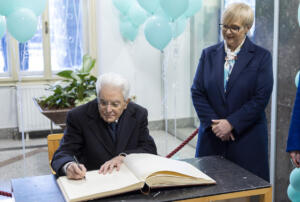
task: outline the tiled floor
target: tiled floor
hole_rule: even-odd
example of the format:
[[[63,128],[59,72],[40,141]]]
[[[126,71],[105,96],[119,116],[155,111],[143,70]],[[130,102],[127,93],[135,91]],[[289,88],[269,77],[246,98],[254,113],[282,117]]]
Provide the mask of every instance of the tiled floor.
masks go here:
[[[25,161],[23,160],[22,145],[22,140],[13,140],[5,139],[0,141],[0,191],[4,191],[11,192],[10,183],[10,179],[14,178],[18,178],[30,176],[51,174],[48,161],[47,140],[46,138],[33,138],[25,141],[26,146],[25,153]],[[175,148],[182,143],[182,140],[164,132],[165,131],[151,131],[150,133],[154,139],[157,146],[159,156],[160,155],[165,156]],[[178,152],[171,158],[179,159],[186,158],[190,158],[194,157],[195,150],[193,146],[187,145]],[[0,196],[0,201],[10,199],[6,197]],[[182,132],[190,133],[191,129]]]

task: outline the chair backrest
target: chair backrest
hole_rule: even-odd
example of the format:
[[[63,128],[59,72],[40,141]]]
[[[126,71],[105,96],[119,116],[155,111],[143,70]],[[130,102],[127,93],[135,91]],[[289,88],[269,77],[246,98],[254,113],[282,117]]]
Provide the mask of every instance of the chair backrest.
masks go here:
[[[49,161],[50,163],[52,159],[55,152],[58,148],[60,143],[60,141],[62,138],[63,137],[63,133],[58,133],[60,134],[50,134],[47,136],[48,148],[48,155]]]

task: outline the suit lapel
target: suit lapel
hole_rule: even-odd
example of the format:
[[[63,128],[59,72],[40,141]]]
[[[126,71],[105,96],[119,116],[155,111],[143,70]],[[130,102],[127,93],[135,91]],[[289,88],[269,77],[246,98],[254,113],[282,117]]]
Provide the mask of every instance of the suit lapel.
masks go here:
[[[134,112],[131,107],[131,103],[129,103],[126,110],[123,113],[118,122],[117,135],[117,154],[123,152],[126,147],[130,137],[133,133],[132,132],[134,128],[136,125],[136,120],[134,116]]]
[[[220,46],[216,48],[215,52],[212,55],[211,62],[212,60],[212,68],[218,68],[214,71],[211,72],[215,72],[216,75],[214,76],[217,83],[218,88],[220,95],[221,98],[222,96],[222,100],[225,101],[224,90],[224,68],[225,56],[224,43],[220,43]]]
[[[239,77],[240,73],[247,67],[247,65],[253,57],[254,56],[253,51],[254,53],[254,48],[251,42],[247,37],[240,51],[237,56],[237,59],[230,75],[227,85],[226,92],[226,96],[230,91],[232,87],[233,87],[235,82]]]
[[[88,109],[87,113],[90,118],[88,122],[89,126],[92,130],[94,133],[95,139],[97,139],[102,146],[110,153],[113,155],[114,155],[114,150],[115,146],[106,127],[106,123],[100,116],[98,109],[97,100],[94,101]]]

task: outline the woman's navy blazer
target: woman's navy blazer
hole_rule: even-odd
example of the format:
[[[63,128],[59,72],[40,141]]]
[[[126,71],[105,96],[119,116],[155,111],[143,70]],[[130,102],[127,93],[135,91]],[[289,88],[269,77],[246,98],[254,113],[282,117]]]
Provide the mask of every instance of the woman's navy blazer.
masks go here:
[[[224,89],[224,68],[225,56],[224,41],[203,50],[191,89],[193,103],[200,121],[199,133],[196,151],[196,157],[210,155],[221,155],[249,170],[261,177],[267,180],[269,179],[268,154],[268,140],[267,123],[265,114],[265,110],[272,92],[273,82],[272,59],[270,52],[263,48],[254,44],[246,37],[245,41],[241,48],[227,84],[226,91]],[[223,142],[215,136],[211,129],[212,119],[227,119],[234,128],[233,133],[236,140]]]

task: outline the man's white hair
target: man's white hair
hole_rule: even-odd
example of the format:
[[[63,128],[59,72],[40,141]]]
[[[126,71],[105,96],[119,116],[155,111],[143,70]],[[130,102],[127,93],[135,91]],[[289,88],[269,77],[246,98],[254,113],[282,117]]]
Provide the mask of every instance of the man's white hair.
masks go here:
[[[128,100],[130,88],[129,81],[122,76],[118,74],[110,72],[111,73],[105,73],[99,76],[97,80],[96,85],[97,96],[99,99],[101,89],[104,85],[108,85],[118,87],[122,90],[122,95],[123,93],[124,100]]]

